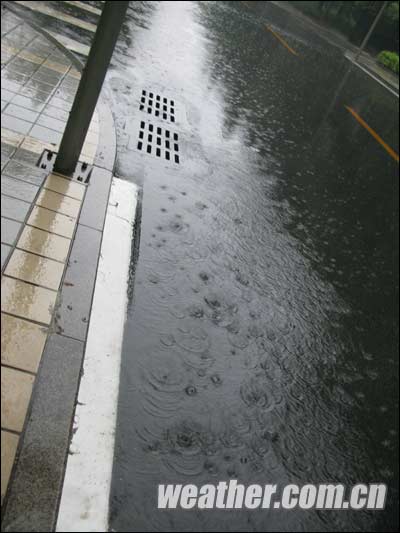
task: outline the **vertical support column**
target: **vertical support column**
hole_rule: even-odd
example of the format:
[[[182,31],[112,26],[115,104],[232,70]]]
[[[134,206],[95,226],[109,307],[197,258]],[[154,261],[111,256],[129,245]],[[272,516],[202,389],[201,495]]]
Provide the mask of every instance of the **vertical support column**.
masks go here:
[[[107,1],[103,9],[84,70],[80,81],[61,142],[59,151],[55,163],[54,170],[64,175],[71,176],[75,170],[98,99],[119,33],[130,1]]]
[[[377,15],[365,37],[358,50],[354,60],[358,62],[358,59],[368,42],[371,35],[382,15],[388,3],[387,1],[384,1]]]

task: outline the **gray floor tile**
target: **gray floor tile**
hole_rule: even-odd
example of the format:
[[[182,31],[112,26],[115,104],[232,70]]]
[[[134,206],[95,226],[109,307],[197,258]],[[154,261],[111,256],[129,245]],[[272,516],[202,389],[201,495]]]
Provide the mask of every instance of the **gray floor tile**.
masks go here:
[[[35,185],[41,185],[48,172],[27,164],[24,164],[16,160],[17,158],[18,150],[17,153],[4,169],[4,174],[8,176],[12,177],[26,181]],[[37,154],[35,154],[35,158],[38,158]]]
[[[71,76],[67,75],[62,81],[60,85],[60,87],[65,87],[69,89],[77,90],[79,84],[79,80],[76,79]]]
[[[69,112],[71,108],[72,104],[63,100],[60,98],[53,96],[49,103],[53,106],[61,109],[67,112]]]
[[[32,123],[26,121],[3,113],[1,117],[1,121],[2,127],[6,128],[19,133],[26,135],[32,127]]]
[[[40,188],[30,183],[9,177],[5,176],[1,176],[1,189],[2,193],[29,202],[33,202],[34,199],[39,189]]]
[[[47,128],[43,126],[35,125],[30,132],[30,136],[45,142],[56,144],[60,142],[62,137],[61,133],[55,131]]]
[[[1,83],[3,89],[5,89],[14,93],[17,93],[22,89],[23,85],[23,84],[15,82],[17,81],[12,81],[7,79],[3,79]]]
[[[54,118],[62,120],[66,122],[68,120],[69,114],[69,113],[60,109],[49,104],[43,109],[43,114]]]
[[[23,201],[8,197],[1,194],[1,212],[3,216],[22,222],[24,221],[28,212],[30,208],[30,204]]]
[[[60,81],[63,76],[63,74],[58,72],[43,65],[42,65],[38,71],[35,73],[39,76],[46,77]]]
[[[55,95],[56,97],[66,101],[67,102],[71,104],[72,104],[73,101],[76,93],[76,91],[68,90],[59,88],[55,93]]]
[[[54,89],[54,85],[45,83],[38,80],[30,79],[30,81],[26,83],[25,87],[29,88],[33,88],[45,93],[51,93]]]
[[[16,67],[10,62],[8,62],[7,66],[2,70],[6,70],[9,75],[11,76],[15,76],[19,75],[20,76],[24,76],[28,78],[31,76],[31,73],[24,72],[21,68]]]
[[[10,252],[12,248],[9,246],[5,244],[1,244],[1,268],[3,268],[3,266],[8,257]]]
[[[6,158],[10,158],[12,156],[15,151],[15,147],[5,143],[1,143],[1,153],[2,157]]]
[[[5,167],[9,160],[9,159],[3,157],[3,155],[1,155],[1,172],[3,172],[4,167]]]
[[[30,165],[36,165],[40,156],[37,153],[31,152],[27,150],[20,148],[15,152],[14,159],[18,160]]]
[[[57,119],[43,114],[38,118],[37,124],[52,129],[61,133],[63,133],[65,128],[66,122]]]
[[[52,91],[41,91],[33,87],[24,87],[20,92],[20,94],[34,99],[37,101],[45,103],[49,98],[51,94]]]
[[[13,100],[13,104],[19,105],[26,108],[34,111],[39,112],[43,109],[45,104],[28,97],[20,95],[17,95]]]
[[[19,118],[29,122],[34,123],[37,119],[39,115],[39,114],[35,112],[25,108],[19,106],[12,103],[10,103],[6,111],[6,114]]]
[[[18,234],[21,228],[21,223],[8,219],[1,217],[1,242],[11,245],[15,244]]]
[[[12,68],[21,72],[21,73],[28,74],[32,74],[37,70],[39,65],[19,57],[17,57],[11,61],[8,68]]]
[[[53,74],[54,71],[51,71],[51,74],[47,74],[43,72],[39,71],[38,71],[31,77],[34,79],[42,82],[47,83],[50,85],[57,86],[60,78]]]
[[[9,102],[16,96],[16,92],[12,92],[6,89],[1,89],[1,100],[3,100],[7,102]]]
[[[3,80],[8,80],[13,81],[17,83],[22,84],[26,83],[29,79],[29,77],[23,74],[14,71],[10,71],[6,68],[4,68],[1,73],[2,79]]]

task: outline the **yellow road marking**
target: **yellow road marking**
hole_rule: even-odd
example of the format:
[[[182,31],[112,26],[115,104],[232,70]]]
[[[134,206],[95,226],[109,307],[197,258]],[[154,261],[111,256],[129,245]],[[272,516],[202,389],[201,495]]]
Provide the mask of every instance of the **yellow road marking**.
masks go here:
[[[348,106],[344,106],[362,126],[372,135],[375,139],[389,154],[389,155],[399,163],[399,155],[380,137],[352,108]]]
[[[271,26],[266,25],[266,27],[281,43],[284,46],[293,54],[297,56],[298,56],[297,52],[291,48],[285,40],[270,27]]]
[[[282,45],[286,47],[291,53],[297,56],[298,56],[297,52],[290,47],[286,41],[269,26],[267,25],[265,25],[268,30],[280,41]],[[247,7],[252,7],[250,3],[246,1],[241,0],[241,3]]]

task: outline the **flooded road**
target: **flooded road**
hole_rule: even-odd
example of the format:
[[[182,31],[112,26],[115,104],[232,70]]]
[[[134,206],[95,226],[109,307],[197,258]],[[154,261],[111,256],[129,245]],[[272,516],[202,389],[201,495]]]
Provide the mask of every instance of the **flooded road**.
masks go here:
[[[351,106],[398,152],[398,100],[358,69],[351,70],[341,51],[326,43],[273,4],[249,8],[238,2],[149,2],[132,5],[108,80],[119,133],[118,175],[143,184],[143,208],[140,243],[132,279],[130,307],[125,330],[111,507],[111,529],[118,531],[355,531],[396,529],[397,485],[397,306],[393,297],[397,259],[398,165],[343,107]],[[252,483],[366,482],[380,481],[389,484],[388,506],[384,512],[250,511],[157,511],[158,483],[212,483],[231,479]],[[180,165],[173,165],[136,150],[136,123],[150,117],[138,110],[142,89],[173,99],[180,119],[169,127],[180,134]],[[273,26],[299,55],[293,55],[265,28],[264,21]]]

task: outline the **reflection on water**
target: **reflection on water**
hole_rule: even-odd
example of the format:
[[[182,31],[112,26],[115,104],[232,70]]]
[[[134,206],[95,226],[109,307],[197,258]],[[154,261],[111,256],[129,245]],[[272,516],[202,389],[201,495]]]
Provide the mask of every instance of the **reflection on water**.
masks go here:
[[[108,78],[118,129],[119,154],[117,173],[144,185],[140,248],[125,333],[114,476],[111,498],[111,528],[122,531],[225,531],[396,530],[398,424],[396,419],[397,311],[393,297],[398,250],[393,251],[398,225],[392,214],[398,208],[397,166],[344,110],[344,104],[353,106],[395,149],[398,145],[397,123],[393,118],[398,101],[358,71],[347,73],[348,65],[342,55],[268,2],[251,12],[238,2],[144,2],[133,5]],[[157,483],[211,483],[234,478],[244,483],[385,482],[390,486],[388,509],[383,513],[298,511],[186,512],[156,510]],[[187,119],[175,127],[183,139],[180,169],[160,164],[150,156],[139,157],[132,149],[135,132],[132,124],[141,119],[135,100],[145,86],[171,94]],[[289,54],[260,22],[265,19],[282,29],[301,58]]]

